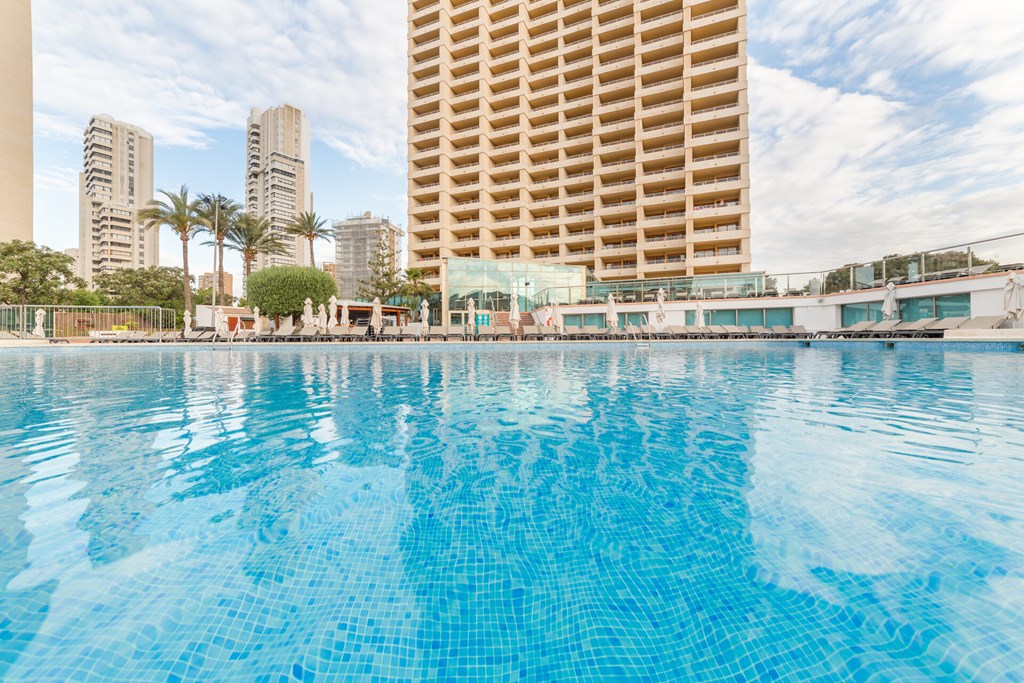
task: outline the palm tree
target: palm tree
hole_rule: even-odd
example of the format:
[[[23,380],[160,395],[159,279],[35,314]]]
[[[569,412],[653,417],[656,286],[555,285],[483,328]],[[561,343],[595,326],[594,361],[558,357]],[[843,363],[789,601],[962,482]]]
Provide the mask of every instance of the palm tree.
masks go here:
[[[236,202],[221,195],[203,194],[197,198],[198,212],[209,227],[205,230],[211,235],[212,241],[205,243],[216,247],[216,261],[217,289],[219,293],[221,306],[226,305],[226,293],[224,289],[224,268],[223,264],[224,242],[230,228],[242,207]]]
[[[158,231],[161,226],[169,226],[182,242],[184,305],[186,311],[191,311],[191,278],[189,274],[188,242],[198,232],[207,226],[205,219],[199,216],[197,202],[189,200],[188,187],[183,184],[177,194],[163,189],[159,192],[166,197],[166,201],[154,199],[138,212],[137,220],[143,223],[146,229]]]
[[[241,213],[232,224],[227,233],[225,240],[225,246],[241,255],[244,271],[244,283],[251,273],[252,265],[260,254],[271,255],[280,255],[287,254],[288,250],[280,238],[272,229],[270,222],[267,218],[255,216],[248,213]]]
[[[308,240],[310,249],[310,266],[315,268],[315,263],[313,251],[314,243],[316,239],[328,240],[333,237],[333,229],[326,226],[327,220],[312,212],[303,212],[289,225],[285,229],[287,233]]]
[[[409,268],[404,271],[404,277],[403,288],[411,307],[415,307],[420,300],[428,298],[434,294],[432,286],[425,282],[426,277],[422,269],[418,268]]]

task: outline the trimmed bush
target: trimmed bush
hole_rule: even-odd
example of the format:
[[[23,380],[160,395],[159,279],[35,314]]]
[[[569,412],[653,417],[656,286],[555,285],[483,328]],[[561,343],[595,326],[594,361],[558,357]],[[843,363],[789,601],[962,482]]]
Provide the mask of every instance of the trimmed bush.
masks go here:
[[[336,282],[330,275],[314,268],[294,266],[277,266],[260,270],[250,275],[247,281],[247,303],[251,306],[258,306],[263,315],[274,316],[300,315],[303,310],[305,299],[310,297],[315,312],[319,304],[327,305],[331,296],[336,294]]]

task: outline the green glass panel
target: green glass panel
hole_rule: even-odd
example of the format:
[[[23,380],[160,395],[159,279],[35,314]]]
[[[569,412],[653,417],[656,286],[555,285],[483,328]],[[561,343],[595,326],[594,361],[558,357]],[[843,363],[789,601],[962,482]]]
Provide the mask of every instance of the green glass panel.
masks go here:
[[[765,326],[770,328],[777,325],[792,326],[793,322],[793,308],[783,308],[781,309],[765,309]]]
[[[857,304],[855,305],[846,305],[842,306],[842,323],[844,327],[849,327],[858,323],[868,320],[868,312],[866,304]]]
[[[953,317],[971,317],[971,307],[970,294],[957,294],[938,297],[935,300],[936,317],[944,318]]]
[[[710,324],[715,325],[736,325],[736,310],[719,310],[706,313],[710,319]]]
[[[934,312],[934,300],[930,297],[920,298],[903,300],[899,302],[900,308],[900,319],[906,322],[912,322],[926,318],[930,318],[935,317]]]
[[[743,326],[764,326],[764,309],[754,309],[752,310],[738,310],[737,313],[738,325]]]

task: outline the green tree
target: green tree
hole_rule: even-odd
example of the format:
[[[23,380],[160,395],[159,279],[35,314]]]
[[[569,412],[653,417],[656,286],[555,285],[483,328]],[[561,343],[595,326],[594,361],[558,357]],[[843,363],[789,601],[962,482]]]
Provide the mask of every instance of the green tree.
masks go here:
[[[850,289],[850,268],[856,269],[866,265],[873,267],[875,279],[882,279],[884,260],[886,280],[905,278],[913,272],[920,277],[921,254],[906,255],[891,254],[869,264],[862,263],[848,264],[828,273],[825,280],[825,293],[833,293]],[[974,254],[968,255],[967,251],[950,250],[950,251],[929,253],[924,255],[925,274],[943,271],[965,269],[969,266],[987,265],[998,265],[998,261],[982,258]]]
[[[315,240],[330,240],[333,236],[333,229],[327,225],[327,220],[312,212],[303,212],[289,225],[285,229],[287,233],[305,239],[309,242],[310,258],[310,267],[315,267],[315,261],[313,251]]]
[[[311,298],[315,310],[319,304],[328,304],[330,297],[337,293],[335,280],[328,274],[314,268],[294,266],[278,266],[259,270],[249,277],[247,292],[247,303],[259,307],[264,315],[273,316],[279,320],[280,316],[302,314],[305,298]]]
[[[219,293],[219,302],[221,306],[228,305],[228,295],[224,290],[224,272],[223,261],[225,241],[233,225],[237,220],[242,210],[241,204],[221,195],[204,194],[199,196],[197,200],[197,213],[205,225],[204,229],[209,233],[212,239],[205,244],[216,247],[217,266],[216,270],[217,278],[217,289]]]
[[[74,259],[64,254],[31,242],[15,240],[0,244],[0,300],[21,305],[51,305],[65,303],[70,299],[72,289],[85,285],[74,272]]]
[[[160,200],[152,200],[138,212],[137,219],[154,232],[158,231],[161,226],[169,226],[182,242],[183,267],[181,271],[181,285],[185,310],[192,311],[192,280],[189,274],[188,243],[199,231],[209,227],[204,218],[199,215],[197,202],[189,200],[189,193],[187,185],[182,185],[178,193],[172,193],[165,190],[159,191],[166,197],[166,201]]]
[[[101,306],[109,304],[106,297],[95,291],[87,289],[78,289],[71,292],[71,304],[77,306]]]
[[[429,298],[434,294],[433,288],[425,281],[426,277],[422,269],[416,268],[409,268],[404,271],[402,283],[403,295],[406,299],[406,303],[410,308],[416,310],[421,300]]]
[[[121,269],[98,275],[95,280],[96,289],[106,296],[111,305],[122,306],[157,306],[175,310],[179,318],[186,309],[184,294],[181,288],[183,269],[171,267],[152,267],[136,269]],[[192,280],[190,276],[189,281],[189,295],[196,294],[191,290]]]
[[[268,219],[243,213],[237,219],[228,231],[225,242],[227,248],[240,253],[243,263],[244,279],[247,283],[253,265],[260,254],[267,255],[282,255],[287,253],[287,249],[278,235],[274,232]]]
[[[374,298],[378,298],[383,301],[403,292],[403,284],[398,272],[394,265],[394,255],[383,237],[379,242],[373,258],[368,263],[371,275],[369,279],[360,281],[356,296],[365,301],[370,301]]]

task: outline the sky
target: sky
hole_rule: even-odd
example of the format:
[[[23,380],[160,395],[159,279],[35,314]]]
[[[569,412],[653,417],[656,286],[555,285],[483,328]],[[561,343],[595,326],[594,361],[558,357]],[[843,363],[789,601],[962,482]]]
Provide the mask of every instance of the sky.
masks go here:
[[[1024,3],[1017,0],[847,0],[748,0],[752,252],[754,269],[776,273],[821,270],[890,253],[945,246],[1022,231],[1024,189]],[[406,225],[406,3],[401,0],[142,0],[33,1],[35,64],[35,241],[60,249],[77,246],[77,179],[82,163],[82,133],[91,115],[102,112],[149,130],[155,137],[155,188],[221,193],[241,200],[244,178],[244,130],[249,108],[291,103],[303,109],[311,120],[314,209],[333,220],[368,211]],[[181,265],[180,243],[168,231],[161,235],[161,265]],[[212,269],[212,250],[195,243],[189,265],[196,274]],[[316,261],[333,260],[333,246],[321,243]],[[229,254],[226,269],[240,273],[240,259]]]

